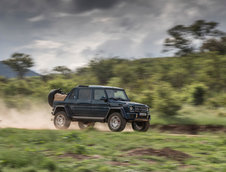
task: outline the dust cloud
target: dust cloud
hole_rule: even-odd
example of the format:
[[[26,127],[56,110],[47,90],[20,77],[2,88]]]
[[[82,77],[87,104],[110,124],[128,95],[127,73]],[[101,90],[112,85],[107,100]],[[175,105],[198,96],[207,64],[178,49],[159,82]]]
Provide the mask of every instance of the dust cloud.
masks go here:
[[[13,128],[34,129],[55,129],[53,122],[53,117],[51,114],[51,108],[47,103],[45,104],[34,104],[30,107],[24,108],[26,109],[21,110],[10,108],[7,107],[4,102],[0,100],[0,128]],[[94,128],[100,131],[110,131],[108,127],[107,123],[95,123],[95,124]],[[79,128],[77,122],[72,122],[69,129],[72,129],[79,130]],[[126,131],[132,131],[132,129],[131,125],[127,124],[127,127],[123,130]]]
[[[22,110],[12,109],[14,108],[9,108],[2,102],[4,101],[0,101],[0,128],[17,128],[36,129],[54,129],[54,126],[52,121],[51,120],[52,116],[51,113],[51,109],[48,105],[40,104],[35,104],[30,107],[26,108]]]

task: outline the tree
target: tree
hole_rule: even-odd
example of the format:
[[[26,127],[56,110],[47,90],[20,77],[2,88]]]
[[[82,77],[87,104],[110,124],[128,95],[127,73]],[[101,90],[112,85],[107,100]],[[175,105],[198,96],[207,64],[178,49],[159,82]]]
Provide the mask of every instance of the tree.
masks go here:
[[[224,35],[225,34],[221,31],[216,29],[216,28],[219,24],[215,22],[207,22],[204,20],[198,20],[189,26],[179,25],[177,25],[168,30],[168,34],[170,35],[170,38],[166,38],[165,41],[164,45],[165,47],[164,52],[172,50],[176,51],[175,55],[181,56],[189,54],[194,52],[199,51],[199,44],[196,43],[198,42],[202,42],[210,38],[211,37],[219,37]]]
[[[97,58],[95,59],[90,61],[89,66],[92,72],[96,77],[97,78],[99,83],[105,85],[103,84],[107,84],[108,80],[113,77],[114,77],[114,70],[113,72],[114,67],[123,62],[127,60],[116,58],[107,59],[101,58]]]
[[[226,54],[226,37],[223,37],[219,39],[209,39],[202,44],[201,50],[204,51],[214,51],[219,53],[217,54],[224,55]]]
[[[19,79],[23,79],[24,77],[24,76],[28,70],[30,68],[34,66],[34,64],[33,60],[30,55],[21,53],[14,53],[10,58],[4,61],[3,62],[7,65],[11,67],[15,72],[16,70]]]
[[[54,67],[53,71],[59,72],[60,73],[64,75],[68,74],[72,71],[70,69],[65,66],[58,66]]]

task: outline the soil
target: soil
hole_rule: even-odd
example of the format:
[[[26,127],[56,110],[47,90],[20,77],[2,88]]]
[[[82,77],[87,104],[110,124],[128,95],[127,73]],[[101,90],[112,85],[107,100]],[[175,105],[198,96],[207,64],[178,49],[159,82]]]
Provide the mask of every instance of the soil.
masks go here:
[[[181,133],[194,134],[198,134],[200,132],[216,132],[220,131],[222,132],[226,132],[226,128],[225,126],[217,125],[151,125],[150,128],[153,129],[157,129],[163,132],[166,131],[168,131],[174,133]]]
[[[109,165],[118,166],[129,166],[130,164],[126,162],[112,161],[108,162]]]
[[[171,148],[166,147],[166,148],[161,149],[157,149],[149,148],[148,149],[140,148],[134,149],[127,152],[127,155],[130,156],[136,156],[147,155],[162,156],[173,159],[178,161],[182,161],[186,159],[191,157],[191,156],[183,152],[171,149]]]

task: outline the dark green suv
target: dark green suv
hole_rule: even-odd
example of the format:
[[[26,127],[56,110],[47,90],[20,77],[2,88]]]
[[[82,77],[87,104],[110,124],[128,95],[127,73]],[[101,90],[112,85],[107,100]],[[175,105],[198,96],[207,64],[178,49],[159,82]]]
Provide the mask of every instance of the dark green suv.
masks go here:
[[[68,94],[64,94],[59,90],[52,90],[49,95],[49,103],[53,108],[52,114],[54,115],[54,124],[56,128],[61,129],[67,129],[72,121],[78,121],[79,127],[82,129],[90,126],[94,126],[95,122],[107,122],[110,130],[115,131],[122,131],[125,127],[127,122],[132,123],[132,128],[136,131],[147,131],[149,127],[150,116],[149,111],[149,107],[146,105],[130,101],[124,89],[116,87],[102,86],[98,86],[92,85],[90,86],[79,86],[72,89]],[[57,95],[62,98],[56,98]]]

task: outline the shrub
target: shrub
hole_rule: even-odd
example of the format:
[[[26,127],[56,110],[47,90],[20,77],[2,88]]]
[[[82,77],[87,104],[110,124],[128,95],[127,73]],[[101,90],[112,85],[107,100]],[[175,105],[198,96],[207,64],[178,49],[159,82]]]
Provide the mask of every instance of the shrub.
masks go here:
[[[181,103],[178,95],[176,91],[174,91],[172,87],[167,83],[161,83],[161,84],[156,86],[154,90],[154,96],[153,103],[154,109],[160,112],[161,114],[166,115],[176,115],[178,110],[182,109],[181,108]]]
[[[210,108],[216,108],[220,107],[220,105],[217,99],[215,98],[210,98],[206,101],[206,105]]]
[[[214,97],[210,98],[206,101],[206,105],[209,107],[213,108],[224,107],[226,106],[226,94],[221,94],[219,95],[218,95]]]
[[[189,98],[189,102],[190,102],[195,105],[202,105],[204,103],[206,94],[207,92],[207,87],[203,84],[199,83],[197,84],[193,84],[188,87]]]
[[[12,80],[14,81],[10,81],[6,86],[5,84],[4,91],[3,89],[5,95],[31,95],[33,93],[32,89],[28,83],[26,81],[22,80]]]
[[[219,112],[218,115],[220,117],[226,117],[226,113],[223,112]]]

